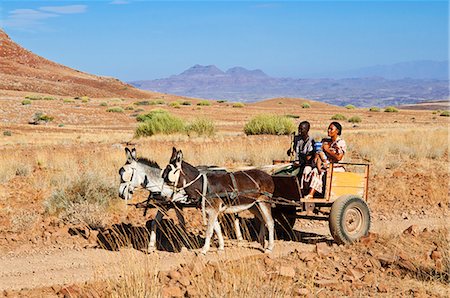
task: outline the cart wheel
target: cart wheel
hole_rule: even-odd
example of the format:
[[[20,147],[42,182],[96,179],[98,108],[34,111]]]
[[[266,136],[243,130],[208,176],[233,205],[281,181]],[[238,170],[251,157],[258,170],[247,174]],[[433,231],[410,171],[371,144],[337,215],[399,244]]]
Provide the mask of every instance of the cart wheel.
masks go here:
[[[296,219],[295,214],[296,216],[296,207],[292,206],[278,206],[274,208],[272,208],[272,215],[275,221],[276,226],[277,230],[283,234],[291,235],[295,224]]]
[[[333,203],[329,219],[329,225],[330,231],[335,241],[339,244],[349,244],[355,242],[360,238],[367,235],[370,228],[370,223],[371,221],[369,209],[365,201],[358,196],[354,195],[347,195],[339,198]]]

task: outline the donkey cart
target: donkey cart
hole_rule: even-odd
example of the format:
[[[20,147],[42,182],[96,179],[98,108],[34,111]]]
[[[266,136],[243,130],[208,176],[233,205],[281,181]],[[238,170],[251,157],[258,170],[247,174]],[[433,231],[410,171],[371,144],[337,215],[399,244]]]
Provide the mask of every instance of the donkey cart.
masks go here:
[[[282,228],[289,232],[295,224],[296,218],[302,218],[316,220],[324,220],[328,221],[331,234],[338,244],[346,244],[351,243],[368,234],[371,219],[369,209],[367,205],[368,191],[369,164],[364,163],[338,163],[346,168],[346,172],[339,172],[334,170],[334,165],[332,164],[326,174],[326,180],[324,184],[324,189],[322,197],[315,197],[312,199],[307,199],[303,197],[298,177],[297,176],[299,170],[290,165],[272,174],[275,185],[275,190],[273,196],[273,200],[276,206],[273,209],[273,214],[276,220]]]

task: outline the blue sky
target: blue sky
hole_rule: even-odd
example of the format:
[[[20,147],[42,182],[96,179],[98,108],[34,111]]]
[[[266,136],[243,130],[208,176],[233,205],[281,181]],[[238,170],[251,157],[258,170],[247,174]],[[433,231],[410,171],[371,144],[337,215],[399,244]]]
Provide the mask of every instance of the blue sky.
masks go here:
[[[160,78],[180,73],[194,64],[208,65],[213,64],[224,70],[238,65],[251,69],[261,69],[271,76],[300,78],[316,73],[330,73],[368,66],[418,60],[448,60],[448,19],[449,9],[447,1],[288,1],[284,2],[238,1],[211,1],[205,2],[175,1],[16,1],[0,0],[0,26],[19,44],[39,55],[62,64],[91,73],[116,77],[125,81]]]

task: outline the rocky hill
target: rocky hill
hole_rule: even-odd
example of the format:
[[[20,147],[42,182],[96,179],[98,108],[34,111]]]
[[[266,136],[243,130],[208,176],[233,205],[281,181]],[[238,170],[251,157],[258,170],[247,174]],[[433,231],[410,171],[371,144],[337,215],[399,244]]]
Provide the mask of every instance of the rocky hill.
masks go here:
[[[158,95],[156,93],[140,90],[128,84],[122,82],[114,78],[101,77],[82,72],[59,64],[48,60],[25,49],[13,41],[4,31],[0,29],[0,90],[9,90],[31,92],[67,96],[111,97],[150,98]]]
[[[262,70],[250,70],[240,67],[231,68],[225,72],[213,65],[206,66],[196,65],[179,74],[164,79],[135,81],[130,84],[143,89],[192,97],[250,102],[269,98],[282,97],[302,97],[325,102],[335,105],[345,105],[350,103],[360,106],[379,106],[409,104],[420,102],[424,100],[438,100],[447,99],[449,95],[448,80],[403,78],[394,80],[381,77],[359,77],[339,79],[311,79],[276,78],[266,75]]]

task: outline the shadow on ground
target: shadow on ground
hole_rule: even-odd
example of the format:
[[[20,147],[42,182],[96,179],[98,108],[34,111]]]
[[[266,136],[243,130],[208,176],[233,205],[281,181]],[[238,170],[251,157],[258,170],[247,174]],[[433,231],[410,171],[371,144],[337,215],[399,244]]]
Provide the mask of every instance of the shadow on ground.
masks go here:
[[[136,226],[127,223],[115,224],[110,228],[102,230],[98,230],[97,243],[100,247],[107,250],[116,251],[123,247],[131,247],[146,253],[150,237],[150,226],[152,221],[150,219],[145,226]],[[157,249],[161,251],[174,252],[180,252],[183,246],[189,249],[198,249],[202,247],[204,243],[204,237],[200,235],[188,232],[171,219],[163,219],[160,224],[157,230]],[[276,240],[292,241],[310,244],[321,242],[333,243],[326,235],[303,232],[296,230],[289,230],[278,224],[276,226]],[[256,219],[241,219],[240,220],[242,234],[245,241],[258,241],[258,235],[260,227],[260,222]],[[224,236],[229,239],[236,239],[232,215],[228,215],[221,219],[221,224]],[[83,235],[83,231],[77,233]]]

